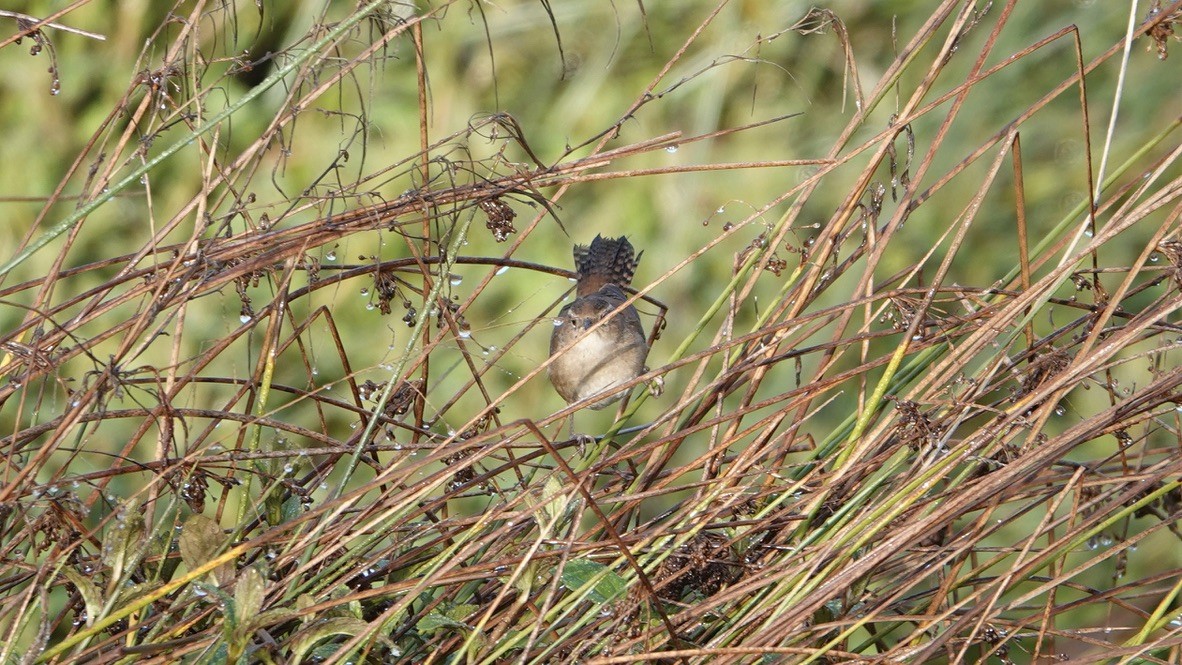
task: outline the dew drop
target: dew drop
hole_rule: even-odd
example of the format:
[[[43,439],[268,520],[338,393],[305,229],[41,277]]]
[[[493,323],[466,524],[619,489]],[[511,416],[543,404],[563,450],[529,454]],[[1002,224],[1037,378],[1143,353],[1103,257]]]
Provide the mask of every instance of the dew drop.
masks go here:
[[[241,323],[245,324],[250,322],[252,320],[250,315],[243,313],[245,314],[241,314],[239,318]]]
[[[678,152],[678,146],[674,145],[673,145],[665,147],[665,151],[668,153],[673,154]]]
[[[495,275],[501,275],[508,271],[509,267],[507,266],[502,266],[496,270]]]

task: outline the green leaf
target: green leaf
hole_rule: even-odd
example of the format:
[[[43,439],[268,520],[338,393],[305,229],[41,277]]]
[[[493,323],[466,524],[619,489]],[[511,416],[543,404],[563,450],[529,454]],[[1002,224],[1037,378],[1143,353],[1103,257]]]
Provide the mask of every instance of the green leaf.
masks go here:
[[[532,594],[538,566],[538,561],[530,561],[521,572],[514,580],[514,586],[518,592],[523,597],[528,597]]]
[[[182,559],[189,569],[195,569],[216,557],[227,541],[227,537],[219,525],[213,520],[202,515],[194,515],[185,522],[178,543]],[[221,584],[229,580],[233,573],[233,561],[212,570],[211,575],[215,583]]]
[[[542,509],[550,519],[551,524],[558,522],[568,511],[570,505],[571,489],[561,483],[555,475],[551,475],[546,480],[543,489],[543,504]]]
[[[265,594],[265,579],[255,566],[250,566],[241,571],[235,587],[234,598],[240,613],[247,618],[257,616],[261,611]]]
[[[421,619],[415,627],[424,634],[432,633],[445,628],[450,628],[465,632],[470,631],[472,627],[463,621],[479,608],[471,604],[459,604],[441,611],[436,609]]]
[[[562,578],[564,585],[570,589],[576,590],[593,583],[589,596],[592,601],[601,604],[609,603],[623,596],[627,589],[625,580],[602,564],[590,560],[579,559],[568,562],[563,571]]]
[[[126,566],[139,561],[145,546],[145,532],[143,516],[138,509],[138,502],[130,500],[121,506],[103,538],[101,556],[103,563],[110,568],[112,581],[121,580]]]
[[[334,636],[347,636],[351,637],[365,631],[368,627],[367,622],[356,618],[336,617],[318,621],[297,633],[292,644],[292,665],[298,665],[309,650],[319,642]]]
[[[306,613],[306,610],[317,603],[315,597],[307,593],[303,593],[296,597],[295,604],[296,611],[301,615],[300,622],[306,625],[315,619],[315,615]]]
[[[211,653],[210,665],[224,665],[229,662],[229,658],[227,645],[223,643],[219,643],[215,648],[212,654]]]
[[[234,598],[215,585],[198,582],[193,582],[194,591],[199,595],[208,597],[220,604],[222,608],[224,620],[223,631],[226,637],[230,638],[238,630],[239,622],[239,616]]]
[[[92,626],[95,619],[102,610],[103,604],[102,594],[98,588],[89,578],[67,565],[61,569],[62,574],[77,588],[84,602],[86,614],[86,623],[88,627]]]
[[[265,578],[254,565],[241,570],[235,588],[233,602],[235,612],[239,620],[229,639],[230,643],[230,659],[240,662],[246,653],[251,641],[266,593]]]
[[[281,523],[291,522],[304,514],[304,505],[300,498],[293,495],[284,501],[281,508],[280,515]]]

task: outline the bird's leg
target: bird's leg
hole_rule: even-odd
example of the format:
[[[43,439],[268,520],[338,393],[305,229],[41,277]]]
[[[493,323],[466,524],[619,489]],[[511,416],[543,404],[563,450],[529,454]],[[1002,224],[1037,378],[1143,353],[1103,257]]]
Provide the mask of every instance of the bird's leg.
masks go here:
[[[574,424],[575,416],[573,412],[566,417],[569,419],[569,439],[575,443],[578,449],[580,456],[585,456],[587,446],[595,443],[597,440],[596,436],[576,432]]]

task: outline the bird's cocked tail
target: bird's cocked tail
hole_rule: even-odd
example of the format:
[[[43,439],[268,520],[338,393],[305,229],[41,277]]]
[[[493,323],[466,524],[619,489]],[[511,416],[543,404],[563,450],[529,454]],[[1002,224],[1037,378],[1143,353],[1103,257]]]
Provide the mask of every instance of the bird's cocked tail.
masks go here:
[[[581,297],[595,293],[606,284],[614,284],[624,288],[629,286],[642,253],[636,254],[633,247],[626,237],[607,238],[597,235],[589,246],[576,245],[573,250],[575,266],[578,274],[577,296]]]

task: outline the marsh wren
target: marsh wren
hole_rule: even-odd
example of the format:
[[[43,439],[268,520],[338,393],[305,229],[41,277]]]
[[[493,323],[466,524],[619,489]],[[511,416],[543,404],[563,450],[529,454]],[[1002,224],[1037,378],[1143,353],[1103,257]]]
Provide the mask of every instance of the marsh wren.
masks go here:
[[[646,371],[645,360],[649,349],[637,310],[632,304],[619,309],[629,299],[623,288],[629,286],[640,257],[626,238],[604,238],[597,235],[589,246],[575,245],[573,253],[577,276],[576,299],[560,310],[551,339],[550,353],[554,358],[549,367],[550,380],[558,393],[568,404],[605,392],[631,381]],[[591,409],[601,409],[623,398],[627,391],[621,391],[589,404]],[[610,314],[608,320],[587,335],[587,331]]]

